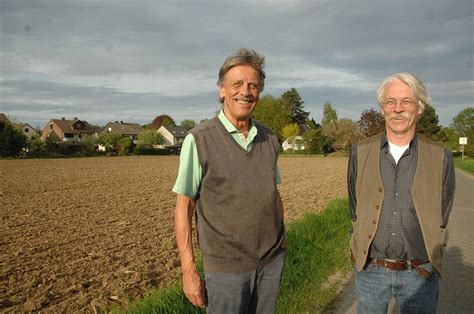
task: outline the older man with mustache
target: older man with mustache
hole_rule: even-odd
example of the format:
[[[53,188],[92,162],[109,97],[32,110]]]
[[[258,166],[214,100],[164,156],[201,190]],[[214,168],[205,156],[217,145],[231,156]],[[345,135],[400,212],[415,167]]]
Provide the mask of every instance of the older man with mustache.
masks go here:
[[[189,132],[183,143],[177,180],[173,190],[177,195],[175,214],[175,224],[177,244],[180,254],[184,293],[191,303],[199,307],[207,306],[207,313],[274,313],[285,258],[285,238],[282,203],[277,187],[280,180],[277,161],[280,146],[277,137],[267,128],[250,117],[264,87],[264,57],[252,50],[243,48],[226,59],[220,70],[217,84],[219,89],[219,101],[223,104],[223,108],[216,117],[201,124]],[[199,244],[202,254],[205,277],[205,284],[197,272],[193,250],[192,233],[192,217],[195,212]]]
[[[453,201],[455,183],[453,162],[451,153],[440,145],[416,133],[417,120],[422,113],[429,100],[425,86],[414,74],[404,72],[394,74],[383,81],[377,91],[377,98],[385,119],[385,132],[362,141],[352,146],[348,165],[348,188],[353,230],[351,241],[351,251],[355,266],[356,280],[355,287],[358,304],[358,313],[386,313],[388,304],[392,297],[396,298],[402,313],[435,313],[438,299],[438,280],[442,274],[442,254],[447,224]]]

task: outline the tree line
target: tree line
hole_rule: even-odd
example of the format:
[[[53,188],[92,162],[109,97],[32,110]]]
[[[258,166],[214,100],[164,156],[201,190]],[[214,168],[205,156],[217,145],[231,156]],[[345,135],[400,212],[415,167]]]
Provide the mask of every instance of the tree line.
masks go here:
[[[385,127],[384,118],[381,111],[372,107],[362,112],[358,122],[348,118],[339,118],[336,110],[329,101],[324,104],[321,122],[316,122],[305,109],[303,100],[295,88],[291,88],[278,97],[267,95],[262,96],[252,114],[252,118],[263,123],[275,133],[281,142],[287,140],[294,145],[303,144],[305,149],[297,152],[312,154],[327,154],[338,151],[347,152],[353,143],[361,139],[369,137],[383,131]],[[99,144],[106,148],[108,152],[123,154],[133,153],[140,154],[152,154],[155,146],[163,144],[164,138],[155,131],[162,125],[173,126],[177,124],[171,116],[164,114],[156,117],[150,124],[144,125],[144,129],[138,136],[136,145],[130,138],[113,133],[106,133],[98,137],[86,137],[79,153],[85,155],[92,155],[96,153],[96,149]],[[446,127],[441,126],[434,106],[427,105],[424,112],[419,118],[417,124],[417,131],[436,141],[443,142],[451,151],[459,151],[459,137],[468,137],[468,144],[464,146],[465,155],[474,156],[474,107],[468,107],[457,114],[450,125]],[[29,140],[18,130],[13,127],[7,127],[0,134],[0,156],[17,156],[21,152],[26,150],[32,157],[55,153],[60,154],[64,147],[58,144],[58,140],[52,136],[45,139],[36,136]],[[179,124],[189,130],[208,119],[198,121],[186,119]]]
[[[252,116],[266,125],[278,136],[281,142],[288,139],[294,144],[301,131],[301,125],[305,126],[306,131],[302,135],[301,141],[305,148],[301,153],[320,154],[327,154],[337,151],[347,152],[353,143],[361,139],[369,137],[385,130],[385,120],[380,110],[373,107],[362,112],[358,122],[348,118],[339,118],[336,110],[329,101],[324,104],[322,116],[320,123],[316,122],[313,118],[309,119],[310,113],[304,110],[304,102],[296,89],[292,88],[277,98],[270,95],[262,96]],[[464,148],[466,154],[472,156],[474,152],[474,107],[468,107],[457,114],[450,125],[446,127],[441,126],[435,109],[432,105],[427,105],[424,112],[419,118],[417,124],[417,132],[423,134],[435,141],[442,142],[452,151],[460,150],[459,137],[468,137],[468,143]]]
[[[98,136],[86,136],[81,143],[64,143],[52,132],[44,139],[39,135],[34,135],[29,139],[19,130],[12,126],[8,126],[2,131],[0,131],[0,156],[7,157],[53,157],[74,156],[78,157],[85,156],[94,156],[102,154],[125,155],[132,153],[141,155],[160,154],[169,154],[169,151],[161,150],[156,149],[156,146],[164,143],[163,136],[152,129],[145,129],[138,134],[136,143],[129,137],[113,132],[107,132]],[[100,145],[104,149],[101,151],[97,150]]]

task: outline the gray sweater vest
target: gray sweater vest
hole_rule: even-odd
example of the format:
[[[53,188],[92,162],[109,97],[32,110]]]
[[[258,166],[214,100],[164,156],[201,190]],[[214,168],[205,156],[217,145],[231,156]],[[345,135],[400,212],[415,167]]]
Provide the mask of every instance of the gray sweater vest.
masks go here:
[[[269,262],[279,252],[284,236],[284,231],[278,207],[275,177],[279,146],[277,138],[271,131],[259,123],[255,123],[258,131],[252,145],[252,149],[248,152],[235,142],[217,117],[200,125],[191,131],[195,139],[200,163],[203,170],[203,176],[196,201],[198,240],[202,253],[205,270],[211,272],[246,272],[255,270]]]

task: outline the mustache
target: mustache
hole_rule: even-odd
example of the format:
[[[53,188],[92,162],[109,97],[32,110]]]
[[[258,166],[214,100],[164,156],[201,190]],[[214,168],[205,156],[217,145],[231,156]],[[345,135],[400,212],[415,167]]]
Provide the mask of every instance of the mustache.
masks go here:
[[[255,98],[253,97],[245,97],[239,96],[241,97],[237,97],[231,98],[235,101],[247,101],[251,102],[255,100]]]
[[[388,118],[391,120],[392,119],[397,119],[395,120],[401,119],[410,120],[412,116],[411,114],[407,112],[403,112],[399,113],[392,112],[389,116]]]

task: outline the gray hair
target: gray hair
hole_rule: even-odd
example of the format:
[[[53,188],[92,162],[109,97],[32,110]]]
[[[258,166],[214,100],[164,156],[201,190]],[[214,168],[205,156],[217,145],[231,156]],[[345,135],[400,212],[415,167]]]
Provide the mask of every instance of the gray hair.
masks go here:
[[[226,73],[232,68],[236,66],[243,65],[248,65],[254,68],[260,75],[260,93],[264,88],[264,82],[266,74],[263,69],[265,65],[265,59],[263,55],[257,53],[256,51],[245,48],[241,48],[235,53],[227,58],[224,62],[219,71],[219,75],[217,83],[218,86],[221,87],[223,83]],[[223,98],[219,97],[219,102],[223,104]]]
[[[417,105],[419,109],[420,115],[425,110],[425,106],[430,104],[430,100],[423,82],[413,74],[408,72],[401,72],[393,74],[387,78],[382,82],[377,90],[376,97],[377,95],[377,100],[380,106],[383,107],[383,95],[385,91],[386,86],[394,79],[398,79],[402,81],[408,85],[412,89],[413,94],[417,101]]]

